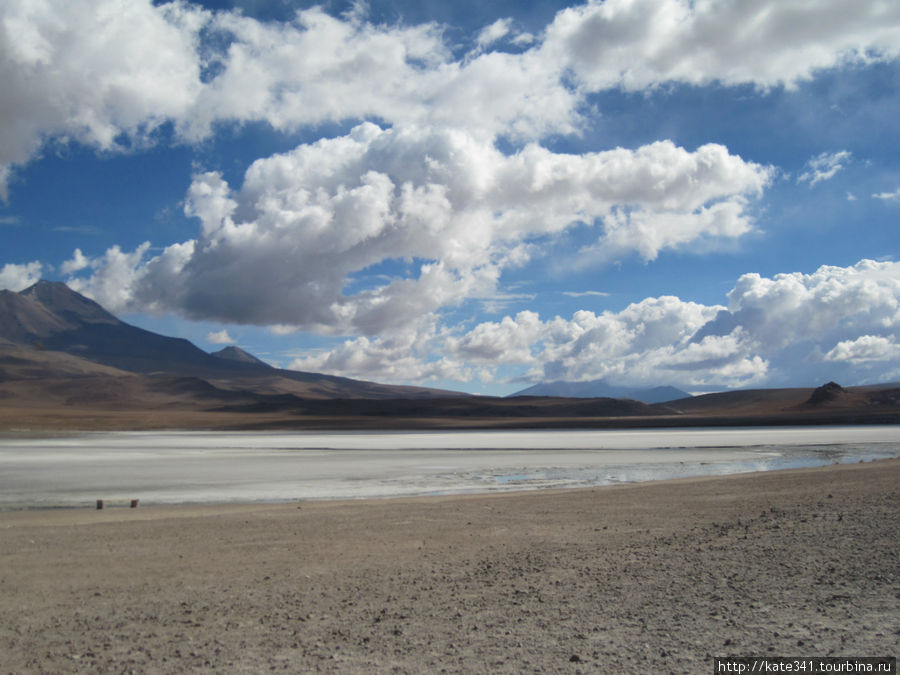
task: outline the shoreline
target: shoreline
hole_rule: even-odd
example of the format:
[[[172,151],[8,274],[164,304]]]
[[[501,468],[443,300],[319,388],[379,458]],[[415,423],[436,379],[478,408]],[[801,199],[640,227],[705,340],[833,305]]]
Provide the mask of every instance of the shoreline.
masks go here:
[[[530,495],[557,495],[575,492],[615,489],[663,484],[678,484],[757,476],[788,472],[802,472],[832,467],[893,462],[900,464],[900,456],[842,462],[826,462],[808,466],[775,468],[715,474],[703,474],[617,482],[607,484],[552,487],[522,487],[482,490],[476,488],[456,492],[349,497],[300,497],[289,499],[236,499],[216,501],[153,502],[141,501],[137,507],[130,507],[131,499],[104,499],[104,508],[97,509],[93,499],[81,504],[34,505],[30,504],[0,508],[0,528],[7,526],[3,524],[4,517],[19,514],[61,514],[71,512],[98,514],[83,520],[77,519],[81,524],[120,520],[124,522],[134,520],[184,517],[188,512],[194,517],[205,515],[217,515],[221,511],[259,510],[290,508],[320,504],[333,504],[337,506],[362,505],[369,503],[396,503],[401,504],[432,501],[514,497],[524,497]],[[99,517],[101,513],[121,515],[110,519]]]
[[[900,468],[900,456],[848,462],[831,462],[813,466],[791,467],[720,474],[693,475],[622,482],[611,484],[542,488],[520,488],[435,494],[390,495],[381,497],[319,497],[276,500],[237,500],[210,502],[141,503],[138,507],[131,508],[127,499],[105,501],[104,508],[99,510],[92,504],[65,506],[24,506],[0,511],[0,528],[12,526],[3,523],[4,517],[16,514],[64,513],[73,512],[96,514],[88,523],[141,519],[146,514],[152,514],[151,519],[184,517],[189,513],[191,517],[214,516],[226,511],[253,511],[277,510],[324,504],[340,507],[374,504],[415,504],[421,502],[515,498],[543,495],[554,496],[576,493],[658,486],[725,481],[732,479],[750,479],[771,474],[799,474],[831,468],[895,464]],[[113,513],[120,517],[109,519],[102,517]]]
[[[0,512],[0,648],[8,671],[99,672],[201,672],[320,669],[329,672],[494,672],[606,670],[621,672],[704,672],[716,656],[751,654],[894,655],[900,630],[900,458],[861,463],[584,488],[475,495],[206,506],[158,506],[135,509]]]

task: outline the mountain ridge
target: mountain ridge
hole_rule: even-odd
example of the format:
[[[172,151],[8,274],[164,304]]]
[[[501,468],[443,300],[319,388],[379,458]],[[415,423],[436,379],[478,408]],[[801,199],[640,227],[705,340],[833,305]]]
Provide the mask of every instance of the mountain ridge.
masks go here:
[[[532,396],[561,396],[575,398],[595,398],[599,397],[618,398],[627,398],[650,404],[662,403],[673,400],[690,397],[689,393],[675,387],[666,385],[651,387],[623,387],[610,384],[603,379],[579,382],[563,381],[541,382],[509,395],[509,397]]]
[[[184,339],[164,336],[124,323],[95,303],[58,282],[42,282],[20,293],[0,290],[0,430],[147,429],[460,429],[591,428],[900,423],[900,382],[849,388],[831,382],[818,387],[729,391],[648,404],[633,398],[518,396],[504,398],[479,396],[434,389],[388,385],[322,374],[285,370],[270,366],[238,347],[227,347],[211,355]]]
[[[0,339],[20,347],[30,347],[43,351],[64,353],[94,363],[132,373],[148,375],[160,373],[204,378],[221,390],[252,390],[258,393],[287,393],[315,398],[402,398],[468,396],[464,393],[421,387],[390,385],[317,373],[278,369],[235,347],[225,353],[209,354],[186,339],[161,335],[121,321],[98,304],[60,282],[42,280],[20,292],[4,291],[0,295]]]

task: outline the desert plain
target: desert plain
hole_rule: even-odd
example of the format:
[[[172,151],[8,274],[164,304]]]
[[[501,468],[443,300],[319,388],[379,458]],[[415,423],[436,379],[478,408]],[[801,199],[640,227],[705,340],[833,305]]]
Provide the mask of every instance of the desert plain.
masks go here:
[[[0,673],[348,672],[712,673],[713,656],[896,656],[900,630],[900,458],[855,464],[581,489],[428,498],[231,505],[12,511],[0,514]]]

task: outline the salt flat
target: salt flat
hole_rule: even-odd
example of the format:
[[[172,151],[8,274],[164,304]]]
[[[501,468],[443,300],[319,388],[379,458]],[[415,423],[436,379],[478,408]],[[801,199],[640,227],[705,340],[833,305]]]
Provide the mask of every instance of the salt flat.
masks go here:
[[[215,432],[113,432],[41,437],[9,437],[0,439],[0,508],[83,506],[102,498],[112,503],[138,498],[145,504],[362,498],[591,486],[691,476],[715,475],[875,459],[900,455],[900,426],[831,427],[629,430],[289,433]]]

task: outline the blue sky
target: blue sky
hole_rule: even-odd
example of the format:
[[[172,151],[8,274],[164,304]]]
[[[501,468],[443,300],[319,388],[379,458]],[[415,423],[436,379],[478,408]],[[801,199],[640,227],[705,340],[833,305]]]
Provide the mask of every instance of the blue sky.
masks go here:
[[[675,385],[690,391],[900,380],[900,6],[893,2],[617,0],[569,5],[557,2],[299,2],[283,0],[153,3],[146,0],[8,0],[0,8],[0,287],[20,290],[39,278],[63,280],[137,326],[187,338],[209,351],[234,343],[275,365],[383,381],[506,395],[539,380],[607,380],[618,385]]]

